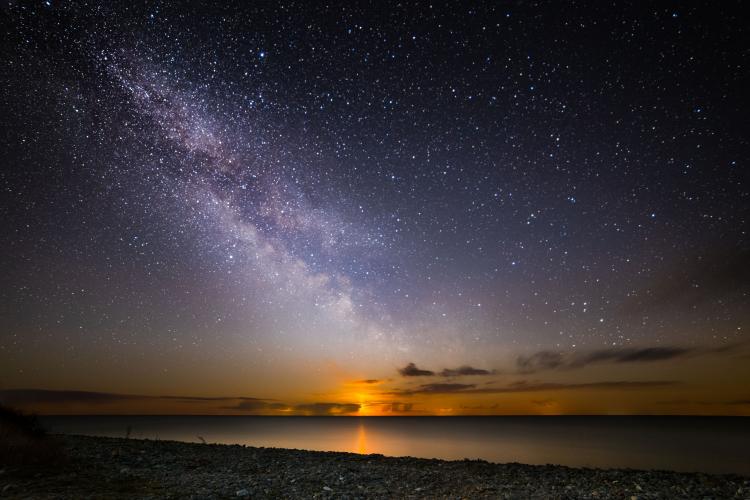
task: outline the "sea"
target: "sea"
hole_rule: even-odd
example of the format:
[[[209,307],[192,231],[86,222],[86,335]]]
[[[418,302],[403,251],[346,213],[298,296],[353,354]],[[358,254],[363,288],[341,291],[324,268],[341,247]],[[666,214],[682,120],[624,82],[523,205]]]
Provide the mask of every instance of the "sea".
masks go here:
[[[499,463],[553,464],[575,467],[647,469],[721,474],[732,473],[750,476],[750,417],[596,416],[484,417],[290,417],[238,416],[47,416],[41,418],[43,425],[54,433],[246,445],[258,447],[272,447],[447,459],[478,459]]]

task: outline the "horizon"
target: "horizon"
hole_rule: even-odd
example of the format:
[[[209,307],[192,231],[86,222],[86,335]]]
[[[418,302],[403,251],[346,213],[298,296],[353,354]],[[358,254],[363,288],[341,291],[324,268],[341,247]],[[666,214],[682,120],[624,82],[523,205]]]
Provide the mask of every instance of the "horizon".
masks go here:
[[[435,414],[417,415],[408,413],[395,415],[391,414],[369,415],[345,414],[318,414],[314,415],[294,414],[142,414],[136,413],[130,414],[114,413],[60,414],[39,414],[31,413],[38,417],[266,417],[271,418],[275,417],[292,418],[378,418],[470,418],[479,417],[483,418],[506,417],[510,418],[543,417],[557,418],[562,417],[590,417],[594,418],[603,417],[671,417],[700,418],[746,418],[748,415],[702,414],[453,414]]]
[[[0,313],[0,405],[47,415],[450,416],[750,416],[750,205],[746,28],[739,3],[675,5],[535,4],[420,5],[175,4],[41,2],[1,6],[5,36],[0,43],[0,138],[2,232]]]

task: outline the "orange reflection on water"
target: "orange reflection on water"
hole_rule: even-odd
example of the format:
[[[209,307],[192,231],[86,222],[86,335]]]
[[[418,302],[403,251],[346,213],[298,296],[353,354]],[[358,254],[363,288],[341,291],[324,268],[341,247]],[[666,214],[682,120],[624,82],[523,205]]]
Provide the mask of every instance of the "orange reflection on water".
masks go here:
[[[356,449],[358,454],[367,454],[367,437],[364,423],[360,422],[358,426],[357,435],[357,444]]]

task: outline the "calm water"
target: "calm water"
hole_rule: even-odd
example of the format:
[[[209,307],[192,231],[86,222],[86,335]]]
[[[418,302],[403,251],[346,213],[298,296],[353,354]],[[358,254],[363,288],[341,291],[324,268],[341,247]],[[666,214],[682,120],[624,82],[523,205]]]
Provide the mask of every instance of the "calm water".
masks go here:
[[[253,446],[276,447],[449,459],[478,458],[494,462],[512,462],[612,468],[617,467],[750,474],[750,418],[714,417],[466,417],[368,418],[148,416],[116,416],[61,417],[43,417],[43,423],[54,432],[123,437],[128,427],[132,428],[131,437],[199,442],[200,436],[210,443],[244,444]]]

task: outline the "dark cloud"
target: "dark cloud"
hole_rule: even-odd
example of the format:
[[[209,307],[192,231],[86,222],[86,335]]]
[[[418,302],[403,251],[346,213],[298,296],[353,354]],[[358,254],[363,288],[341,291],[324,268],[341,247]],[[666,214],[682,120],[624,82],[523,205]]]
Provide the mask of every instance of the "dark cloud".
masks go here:
[[[590,364],[605,363],[638,363],[664,361],[693,356],[729,353],[735,352],[741,348],[742,344],[729,344],[724,346],[709,348],[666,346],[603,349],[581,353],[564,353],[553,351],[540,351],[529,356],[519,356],[516,360],[516,368],[518,373],[526,374],[555,369],[567,369],[582,368]]]
[[[254,402],[263,402],[267,400],[249,397],[217,397],[183,396],[163,395],[157,396],[70,390],[15,389],[10,390],[0,390],[0,402],[9,405],[40,404],[69,404],[78,403],[101,404],[139,400],[163,400],[188,402],[207,401],[240,401],[250,404]]]
[[[420,369],[413,363],[408,363],[405,367],[398,370],[401,375],[405,377],[424,376],[433,376],[436,374],[432,371]]]
[[[657,401],[656,404],[663,405],[678,405],[699,404],[705,404],[705,402],[699,402],[686,399],[675,399],[673,400],[667,400]]]
[[[541,400],[532,400],[531,403],[536,406],[547,407],[554,405],[557,401],[550,399],[545,399]]]
[[[379,384],[383,382],[383,380],[377,379],[365,379],[361,380],[357,380],[352,382],[353,384],[362,385],[372,385]]]
[[[492,405],[487,406],[483,405],[469,406],[460,406],[460,409],[465,410],[495,410],[497,409],[501,406],[497,403]]]
[[[388,413],[402,413],[411,412],[413,408],[413,403],[393,402],[389,402],[391,403],[386,403],[381,406],[381,411]]]
[[[681,383],[677,381],[660,380],[640,381],[609,381],[582,383],[558,383],[530,382],[522,380],[511,384],[503,388],[495,389],[494,388],[482,389],[476,392],[531,392],[584,389],[622,389],[624,390],[631,389],[671,386]]]
[[[481,375],[489,375],[495,373],[484,369],[475,368],[470,366],[465,365],[455,369],[445,369],[440,372],[440,375],[444,377],[466,376]]]
[[[724,245],[718,243],[711,252],[691,257],[661,274],[646,288],[628,298],[622,305],[622,311],[626,314],[641,314],[655,309],[672,307],[686,310],[711,301],[750,290],[750,250],[734,247],[728,248]]]
[[[267,401],[259,398],[247,397],[241,397],[243,396],[235,397],[212,397],[190,396],[135,396],[138,397],[155,399],[176,400],[180,400],[188,402],[201,401],[226,401],[230,400],[253,401]]]
[[[658,401],[657,404],[661,405],[678,406],[691,405],[714,406],[724,405],[727,406],[739,406],[750,405],[750,398],[748,399],[744,399],[725,401],[701,401],[697,400],[681,399]]]
[[[390,392],[386,394],[404,396],[438,394],[494,394],[549,391],[590,389],[621,390],[672,386],[680,383],[676,381],[669,381],[655,380],[653,381],[610,381],[583,383],[553,383],[518,381],[503,387],[483,387],[477,388],[475,384],[423,384],[414,389],[408,389]]]
[[[418,392],[424,394],[429,394],[431,393],[440,394],[458,392],[462,392],[476,387],[475,384],[444,383],[437,383],[435,384],[424,384],[419,387]]]
[[[690,348],[672,347],[649,347],[647,348],[638,348],[608,349],[595,351],[581,358],[574,361],[574,366],[584,366],[592,363],[612,361],[618,363],[646,362],[667,360],[682,357],[694,351]]]
[[[4,390],[0,391],[0,402],[10,405],[37,403],[108,403],[120,401],[149,398],[145,396],[131,395],[111,393],[68,390],[58,390],[18,389],[12,390]]]
[[[358,412],[360,408],[360,404],[350,403],[314,403],[310,404],[302,404],[294,407],[295,410],[302,413],[316,415],[334,415],[354,413]]]
[[[248,397],[211,397],[189,396],[154,396],[66,390],[58,390],[17,389],[0,391],[0,403],[12,406],[17,406],[39,404],[72,404],[76,403],[97,404],[115,403],[130,401],[165,401],[194,402],[210,402],[225,403],[225,406],[215,406],[216,410],[231,410],[251,412],[267,412],[284,410],[296,413],[319,415],[332,415],[354,413],[359,410],[360,405],[345,403],[320,403],[291,405],[271,399],[264,399]]]
[[[551,351],[541,351],[528,356],[519,356],[516,361],[518,373],[533,373],[539,371],[553,369],[563,366],[565,362],[563,354]]]
[[[250,411],[261,411],[272,410],[276,411],[281,410],[286,410],[290,409],[290,406],[284,403],[272,402],[261,400],[245,400],[239,402],[237,405],[224,407],[223,409]]]
[[[437,375],[444,377],[469,376],[490,375],[495,373],[495,371],[477,368],[467,365],[463,365],[454,369],[446,368],[439,372]],[[414,363],[410,363],[397,371],[404,377],[425,376],[434,376],[436,375],[435,371],[420,369]]]

